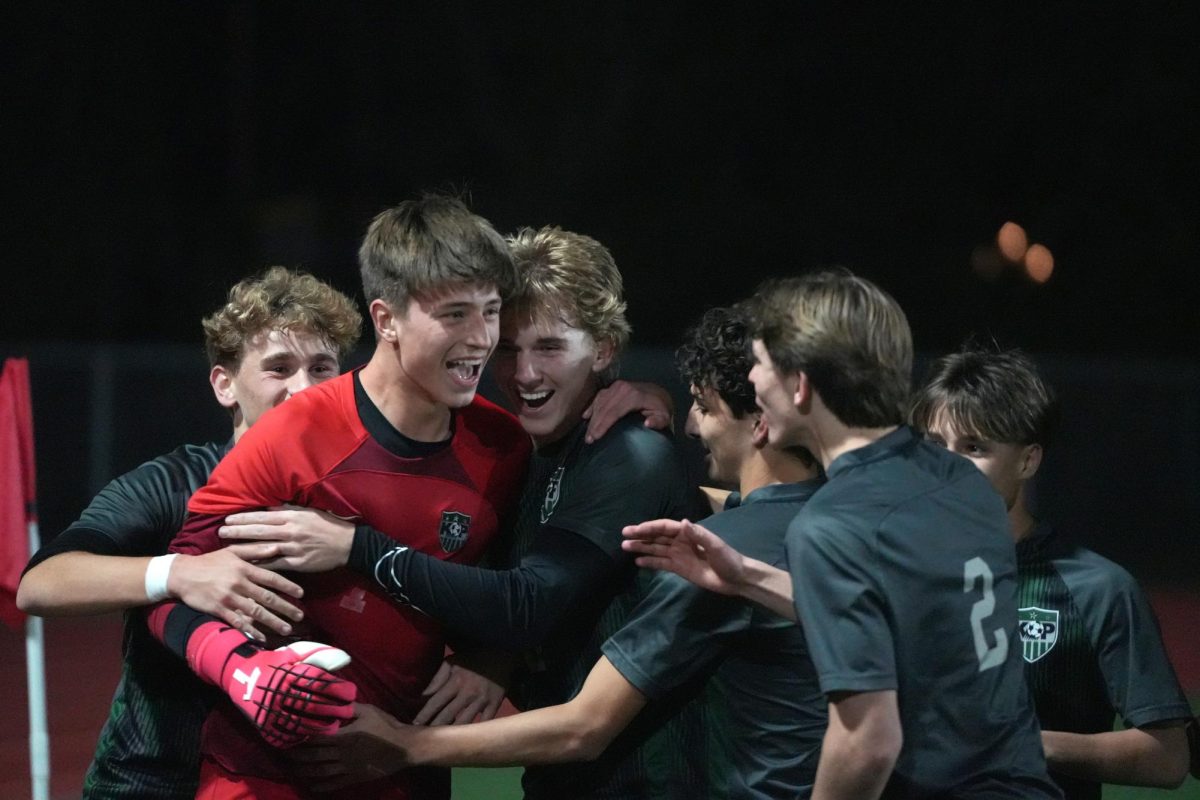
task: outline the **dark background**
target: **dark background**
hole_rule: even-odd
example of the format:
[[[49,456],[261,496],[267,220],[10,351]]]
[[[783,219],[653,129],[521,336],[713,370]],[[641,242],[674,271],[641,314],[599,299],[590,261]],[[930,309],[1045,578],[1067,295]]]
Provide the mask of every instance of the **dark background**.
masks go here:
[[[481,8],[476,3],[181,3],[129,6],[44,2],[0,10],[5,65],[0,126],[4,155],[2,354],[33,358],[43,522],[48,536],[73,517],[102,480],[182,442],[222,435],[225,423],[206,392],[198,322],[240,277],[274,263],[304,267],[349,293],[357,293],[355,250],[369,219],[382,208],[426,189],[458,189],[502,231],[552,223],[595,236],[611,248],[625,276],[636,341],[650,348],[646,374],[670,382],[668,349],[703,308],[740,299],[761,279],[836,262],[884,284],[908,311],[920,353],[938,355],[974,333],[1033,351],[1068,400],[1068,424],[1041,486],[1046,513],[1077,526],[1096,546],[1149,578],[1194,585],[1200,534],[1200,317],[1193,275],[1200,252],[1200,70],[1196,5],[1057,2],[900,8],[890,4],[738,4],[624,3]],[[1015,220],[1055,254],[1055,270],[1043,286],[1008,265],[990,277],[977,270],[1004,221]]]

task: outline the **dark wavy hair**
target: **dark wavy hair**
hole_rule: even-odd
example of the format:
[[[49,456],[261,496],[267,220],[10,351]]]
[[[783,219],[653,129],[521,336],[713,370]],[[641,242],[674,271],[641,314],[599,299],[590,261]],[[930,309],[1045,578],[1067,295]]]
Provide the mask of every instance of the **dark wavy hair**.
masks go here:
[[[1053,439],[1059,420],[1059,403],[1053,391],[1042,379],[1032,359],[1020,350],[1002,350],[970,342],[961,350],[938,359],[931,366],[925,383],[915,394],[911,402],[909,420],[913,427],[925,432],[942,414],[959,432],[1006,444],[1039,444],[1046,448]]]
[[[695,326],[689,329],[682,344],[677,350],[676,359],[681,378],[698,389],[711,388],[726,402],[737,419],[756,411],[755,390],[748,376],[753,363],[746,315],[738,308],[719,307],[709,309]]]

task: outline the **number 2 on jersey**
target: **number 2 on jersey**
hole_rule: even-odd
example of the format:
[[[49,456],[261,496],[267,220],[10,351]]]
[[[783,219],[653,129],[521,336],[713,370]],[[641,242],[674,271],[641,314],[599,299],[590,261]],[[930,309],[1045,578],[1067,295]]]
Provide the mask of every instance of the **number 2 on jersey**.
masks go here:
[[[993,632],[995,643],[989,646],[983,626],[985,620],[993,614],[995,609],[995,599],[993,589],[993,573],[984,560],[978,556],[964,562],[964,592],[970,592],[975,588],[976,580],[980,579],[982,583],[982,597],[973,604],[971,612],[971,625],[980,672],[999,666],[1006,659],[1008,651],[1008,639],[1003,627],[996,628]]]

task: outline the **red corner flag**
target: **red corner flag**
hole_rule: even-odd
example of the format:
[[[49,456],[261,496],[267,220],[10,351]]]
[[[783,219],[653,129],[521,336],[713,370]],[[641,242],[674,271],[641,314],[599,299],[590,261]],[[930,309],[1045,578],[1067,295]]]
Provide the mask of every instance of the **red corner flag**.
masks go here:
[[[6,359],[0,377],[0,619],[15,630],[22,630],[25,616],[16,609],[15,596],[22,571],[30,556],[29,524],[36,520],[35,501],[35,477],[32,414],[28,362],[24,359]]]

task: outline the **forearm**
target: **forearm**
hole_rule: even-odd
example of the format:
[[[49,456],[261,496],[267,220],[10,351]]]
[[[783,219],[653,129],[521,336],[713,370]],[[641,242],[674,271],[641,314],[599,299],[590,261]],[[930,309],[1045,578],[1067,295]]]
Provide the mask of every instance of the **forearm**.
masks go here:
[[[758,560],[748,558],[744,559],[745,579],[739,587],[739,595],[745,599],[758,604],[787,619],[795,621],[797,616],[793,600],[793,592],[791,576],[787,572]]]
[[[483,645],[511,651],[539,645],[553,628],[585,598],[602,588],[616,566],[610,558],[592,544],[566,531],[541,537],[537,547],[516,569],[497,571],[446,562],[416,551],[395,547],[396,543],[376,532],[367,533],[361,527],[356,533],[350,559],[351,568],[374,579],[391,597],[414,607],[443,623],[450,632]]]
[[[408,750],[411,763],[442,766],[503,766],[581,761],[595,759],[646,704],[645,697],[626,681],[606,658],[601,658],[589,675],[578,695],[568,703],[470,725],[417,729]]]
[[[829,722],[823,741],[812,798],[816,800],[875,800],[882,794],[897,760],[903,742],[895,691],[883,691],[831,696],[829,706]]]
[[[43,616],[66,616],[96,614],[116,611],[147,604],[145,576],[150,557],[105,556],[87,552],[68,552],[56,555],[34,566],[22,577],[17,594],[17,606],[27,613]]]
[[[1107,783],[1174,788],[1180,785],[1186,775],[1188,764],[1186,736],[1181,722],[1171,727],[1137,728],[1093,734],[1082,734],[1058,731],[1042,731],[1042,739],[1048,765],[1052,770],[1073,777]]]

